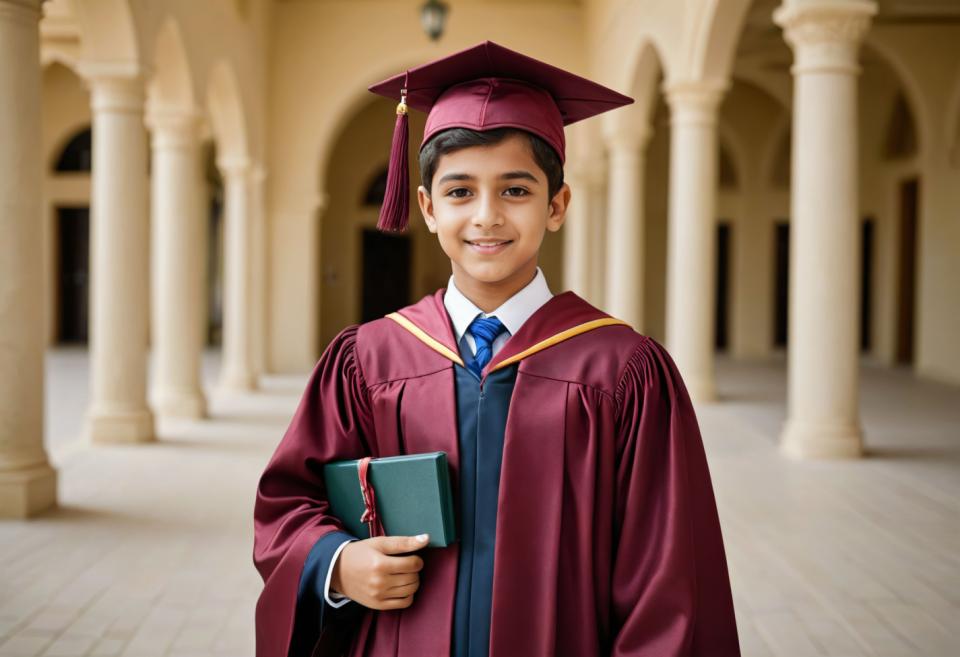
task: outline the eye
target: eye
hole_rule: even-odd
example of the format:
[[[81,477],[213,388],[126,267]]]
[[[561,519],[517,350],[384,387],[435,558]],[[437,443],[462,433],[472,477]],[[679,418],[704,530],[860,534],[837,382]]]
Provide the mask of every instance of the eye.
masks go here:
[[[516,196],[520,197],[524,196],[529,195],[529,191],[524,188],[520,187],[511,187],[504,191],[509,196]]]
[[[461,188],[454,188],[448,191],[445,195],[455,198],[463,198],[469,194],[469,190],[465,188],[459,187]]]

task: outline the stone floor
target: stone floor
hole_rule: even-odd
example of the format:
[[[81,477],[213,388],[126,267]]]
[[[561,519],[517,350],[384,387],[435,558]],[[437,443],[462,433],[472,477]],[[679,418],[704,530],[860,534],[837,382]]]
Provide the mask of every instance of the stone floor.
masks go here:
[[[870,457],[852,462],[790,462],[777,455],[776,440],[784,415],[784,368],[782,362],[747,364],[721,359],[717,366],[723,403],[698,407],[724,531],[744,656],[859,656],[952,657],[960,650],[960,388],[918,381],[908,372],[864,366],[863,417]],[[159,422],[159,442],[142,446],[89,447],[77,438],[87,397],[87,360],[84,350],[50,351],[47,363],[47,446],[59,474],[61,508],[28,522],[0,521],[0,656],[253,656],[253,607],[262,583],[252,565],[252,507],[256,482],[299,397],[305,377],[267,377],[258,394],[228,397],[211,394],[212,420]],[[205,355],[205,379],[211,387],[218,367],[217,355]]]

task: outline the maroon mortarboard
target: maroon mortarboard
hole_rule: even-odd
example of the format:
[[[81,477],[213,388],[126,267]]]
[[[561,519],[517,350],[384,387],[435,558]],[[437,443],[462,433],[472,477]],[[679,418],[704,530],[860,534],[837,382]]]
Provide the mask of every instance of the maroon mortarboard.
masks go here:
[[[633,99],[594,82],[486,40],[468,49],[406,71],[369,87],[372,93],[400,100],[391,149],[385,195],[377,227],[385,231],[403,231],[407,228],[409,209],[408,125],[407,110],[411,107],[428,113],[421,148],[437,133],[448,128],[461,127],[481,131],[507,127],[523,129],[542,138],[555,149],[562,163],[565,158],[564,126],[631,103]]]

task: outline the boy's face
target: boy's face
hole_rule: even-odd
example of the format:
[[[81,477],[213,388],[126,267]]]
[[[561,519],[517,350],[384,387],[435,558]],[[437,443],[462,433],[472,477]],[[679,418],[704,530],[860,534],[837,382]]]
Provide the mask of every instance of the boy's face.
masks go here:
[[[440,157],[429,195],[423,185],[418,188],[418,201],[429,230],[438,235],[441,247],[451,260],[457,286],[485,290],[518,290],[531,281],[536,271],[538,253],[546,230],[557,231],[561,227],[570,195],[569,187],[565,184],[553,198],[549,198],[546,174],[536,163],[527,136],[511,135],[497,144],[463,148]]]

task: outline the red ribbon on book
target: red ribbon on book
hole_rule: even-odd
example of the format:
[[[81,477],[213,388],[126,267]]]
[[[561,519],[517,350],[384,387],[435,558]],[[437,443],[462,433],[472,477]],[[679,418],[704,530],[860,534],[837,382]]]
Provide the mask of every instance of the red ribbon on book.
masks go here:
[[[358,467],[358,471],[360,486],[365,508],[361,521],[367,524],[369,528],[370,537],[382,536],[386,535],[381,521],[377,513],[374,487],[368,478],[369,463],[372,457],[365,457],[359,460]]]

